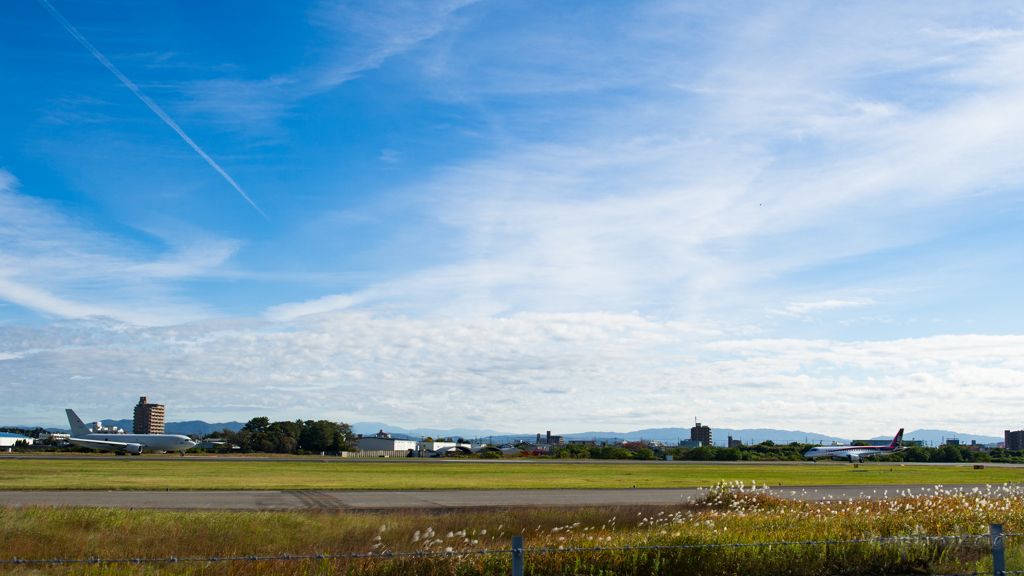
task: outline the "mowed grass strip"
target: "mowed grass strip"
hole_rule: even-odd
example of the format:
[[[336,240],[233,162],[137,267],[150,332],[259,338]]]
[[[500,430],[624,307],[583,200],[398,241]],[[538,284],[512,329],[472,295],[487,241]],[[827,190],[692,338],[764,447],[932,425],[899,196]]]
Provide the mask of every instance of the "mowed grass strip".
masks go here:
[[[842,485],[1006,483],[1024,481],[1024,468],[990,468],[976,471],[972,466],[864,466],[808,464],[804,465],[746,465],[686,464],[670,465],[575,462],[410,462],[285,460],[261,462],[215,461],[183,458],[179,461],[157,461],[145,459],[113,458],[90,460],[0,460],[0,490],[240,490],[341,489],[377,490],[595,488],[658,488],[710,486],[721,481],[793,486],[798,485]]]

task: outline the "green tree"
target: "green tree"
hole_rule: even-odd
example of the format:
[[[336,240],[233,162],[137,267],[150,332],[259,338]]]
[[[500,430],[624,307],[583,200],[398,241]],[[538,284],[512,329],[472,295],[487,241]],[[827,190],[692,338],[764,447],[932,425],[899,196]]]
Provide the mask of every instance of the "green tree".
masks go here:
[[[554,448],[554,454],[556,458],[571,458],[575,459],[588,458],[590,457],[590,450],[586,445],[570,444],[568,445]]]
[[[325,420],[305,421],[298,439],[298,444],[301,449],[313,452],[336,452],[353,450],[352,442],[354,435],[350,425],[343,423],[337,423]]]
[[[719,461],[736,461],[742,459],[742,452],[737,448],[717,448],[715,451],[715,459]]]
[[[591,457],[599,459],[631,459],[632,453],[620,446],[607,446],[599,448],[595,447],[590,450]]]
[[[702,446],[690,450],[683,456],[687,460],[694,460],[699,461],[714,460],[716,455],[716,448],[707,446]]]
[[[247,422],[243,428],[254,434],[261,433],[266,433],[271,424],[268,417],[256,417]]]
[[[959,447],[955,446],[944,445],[934,451],[931,456],[930,460],[933,462],[962,462],[964,459]]]
[[[274,445],[273,451],[281,453],[294,453],[298,446],[298,438],[300,437],[303,427],[301,419],[293,422],[287,421],[274,422],[268,428],[266,433],[268,438]]]
[[[633,458],[639,460],[655,460],[656,458],[654,453],[649,447],[644,447],[639,450],[633,454]]]

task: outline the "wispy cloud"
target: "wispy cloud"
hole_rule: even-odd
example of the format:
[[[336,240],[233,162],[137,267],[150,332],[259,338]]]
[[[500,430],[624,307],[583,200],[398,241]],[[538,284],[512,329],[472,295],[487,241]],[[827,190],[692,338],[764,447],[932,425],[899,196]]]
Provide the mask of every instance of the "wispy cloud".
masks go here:
[[[157,250],[84,228],[51,204],[18,192],[16,178],[0,168],[0,299],[52,316],[68,318],[107,316],[141,324],[180,322],[184,318],[196,319],[211,314],[204,304],[187,301],[175,295],[175,281],[225,274],[222,266],[238,249],[238,242],[211,237],[195,238],[192,242],[181,236],[170,241],[171,248]]]
[[[926,242],[946,234],[960,216],[960,203],[981,195],[1010,195],[1024,172],[1013,150],[1024,143],[1024,117],[1018,112],[1024,84],[1014,75],[985,73],[1024,49],[1024,35],[1012,31],[964,36],[921,27],[920,13],[897,9],[893,23],[856,35],[864,12],[834,24],[831,12],[771,10],[743,21],[729,46],[707,58],[700,74],[689,73],[690,94],[652,89],[636,101],[615,101],[614,122],[602,106],[576,106],[558,136],[503,141],[494,153],[442,169],[433,181],[410,187],[409,197],[459,235],[458,252],[445,264],[386,284],[406,287],[404,297],[444,303],[474,299],[487,311],[621,309],[658,303],[665,310],[677,305],[685,318],[746,305],[756,296],[766,309],[801,315],[871,302],[846,298],[821,303],[774,283],[787,275]],[[667,82],[685,74],[640,55],[649,48],[670,54],[680,40],[632,36],[615,49],[635,63],[622,83]],[[872,289],[888,289],[906,277],[925,278],[934,271],[913,262],[874,278]],[[924,105],[896,88],[902,80],[929,83],[938,96]],[[452,92],[476,86],[453,71],[442,79]],[[493,73],[511,90],[517,79],[512,61]],[[598,62],[583,59],[576,74],[598,74]],[[827,20],[832,27],[828,33],[802,34]],[[375,286],[374,293],[395,300],[395,290]],[[836,27],[844,31],[841,46],[829,44]],[[674,29],[684,24],[668,15],[663,26]],[[543,53],[548,45],[529,47]]]
[[[448,0],[436,2],[354,2],[330,0],[319,3],[310,13],[311,22],[315,27],[309,35],[318,37],[323,45],[313,48],[319,55],[315,63],[278,73],[268,78],[254,79],[227,77],[192,82],[182,87],[189,100],[182,105],[195,112],[209,113],[219,121],[233,123],[241,128],[252,130],[254,124],[271,125],[305,99],[332,89],[382,65],[387,59],[404,53],[460,23],[455,14],[462,7],[472,4],[477,0]]]
[[[854,300],[839,300],[831,299],[813,302],[791,303],[781,310],[777,309],[768,310],[769,314],[790,316],[797,317],[804,317],[813,313],[843,308],[858,307],[875,304],[875,301],[867,298],[861,298]]]
[[[95,57],[159,117],[170,127],[234,188],[248,202],[265,218],[269,219],[266,215],[234,180],[185,133],[158,105],[147,96],[90,43],[46,0],[39,0],[42,5]]]

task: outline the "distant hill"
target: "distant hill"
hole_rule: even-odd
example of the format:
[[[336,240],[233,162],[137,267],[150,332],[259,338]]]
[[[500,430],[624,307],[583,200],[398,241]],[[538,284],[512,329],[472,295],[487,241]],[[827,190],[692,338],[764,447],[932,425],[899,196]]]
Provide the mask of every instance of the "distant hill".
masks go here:
[[[229,429],[235,431],[241,430],[245,424],[240,422],[236,422],[208,423],[204,421],[186,421],[184,422],[166,422],[164,428],[164,432],[168,434],[193,434],[200,433],[207,434],[214,431],[219,431],[225,429]],[[104,426],[116,426],[123,429],[127,432],[131,431],[133,424],[133,420],[129,419],[123,420],[100,420]]]
[[[202,421],[188,421],[184,422],[165,422],[165,434],[183,434],[208,433],[222,430],[226,428],[235,431],[241,430],[245,423],[237,422],[209,423]],[[115,426],[131,433],[134,420],[126,420],[104,419],[99,421],[105,426]],[[70,432],[65,428],[45,427],[48,432]],[[36,426],[10,426],[21,428],[34,429]],[[92,421],[88,421],[86,425],[91,425]]]
[[[524,433],[502,432],[490,429],[454,428],[450,429],[432,428],[407,429],[380,422],[360,422],[352,425],[356,434],[371,435],[383,430],[399,438],[447,437],[485,440],[502,443],[518,440],[533,440],[540,431]],[[851,439],[810,432],[769,429],[745,429],[711,428],[715,445],[723,445],[729,436],[748,445],[770,440],[779,444],[794,442],[813,443],[849,442]],[[567,440],[628,441],[655,440],[670,444],[690,437],[689,427],[643,429],[628,432],[598,431],[569,433],[553,430],[554,434],[564,435]],[[962,444],[970,444],[971,439],[980,444],[990,444],[1004,441],[1002,437],[956,432],[948,430],[921,429],[904,433],[904,438],[924,441],[931,445],[940,445],[948,438],[958,438]],[[164,432],[172,434],[192,434],[200,432],[206,433],[227,429],[237,431],[243,429],[244,423],[235,422],[208,423],[204,421],[166,422]],[[103,425],[120,427],[130,432],[133,421],[129,419],[103,419]],[[36,429],[34,425],[14,425],[9,428]],[[870,438],[876,440],[889,440],[893,436],[886,435]],[[49,431],[67,432],[67,429],[45,427]]]
[[[446,430],[430,428],[407,429],[378,422],[361,422],[352,425],[356,433],[371,435],[383,430],[397,437],[401,436],[413,438],[431,436],[493,439],[497,444],[514,440],[534,440],[538,432],[526,433],[501,432],[488,429],[477,429],[459,428]],[[769,440],[777,443],[802,442],[818,443],[843,442],[847,439],[809,432],[766,429],[738,429],[712,428],[712,435],[715,443],[726,443],[728,435],[747,444],[754,444]],[[654,440],[674,444],[680,439],[690,439],[690,428],[667,428],[645,429],[628,432],[599,431],[576,433],[562,433],[553,429],[554,434],[564,435],[567,440],[627,441]]]
[[[498,437],[510,437],[515,435],[487,429],[480,429],[458,428],[453,429],[425,428],[407,429],[378,422],[360,422],[352,425],[353,431],[358,434],[371,435],[383,430],[397,437],[404,436],[409,438],[436,437],[488,438],[493,436],[497,442]]]
[[[959,439],[961,444],[970,444],[972,440],[980,444],[987,444],[1003,442],[1005,438],[991,436],[963,433],[946,430],[935,430],[921,429],[904,433],[904,440],[924,440],[930,445],[938,446],[944,443],[946,439],[956,438]],[[891,440],[893,436],[880,436],[871,439],[882,440],[880,439]]]
[[[833,441],[842,442],[846,439],[811,432],[768,429],[739,429],[717,428],[712,427],[712,439],[715,444],[725,444],[730,435],[735,440],[740,440],[745,444],[755,444],[768,440],[781,444],[793,442],[807,443],[829,443]],[[571,434],[565,434],[566,438],[575,440],[590,439],[606,440],[611,439],[623,439],[628,441],[645,440],[656,440],[669,444],[675,444],[678,440],[690,438],[690,427],[685,428],[666,428],[644,429],[625,433],[613,432],[590,432]]]

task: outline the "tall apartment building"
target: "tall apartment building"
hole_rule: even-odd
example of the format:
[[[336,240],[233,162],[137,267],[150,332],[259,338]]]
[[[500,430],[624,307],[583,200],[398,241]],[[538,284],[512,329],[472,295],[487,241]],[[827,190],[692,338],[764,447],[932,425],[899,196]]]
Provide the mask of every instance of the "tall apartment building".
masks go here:
[[[151,404],[147,402],[147,397],[140,397],[140,402],[134,407],[133,433],[138,434],[164,434],[164,425],[165,407],[161,404]]]
[[[1024,430],[1014,431],[1004,430],[1005,450],[1020,450],[1024,449]]]
[[[700,442],[702,446],[712,446],[712,432],[709,426],[703,426],[698,422],[695,426],[691,428],[691,441],[695,441]]]

